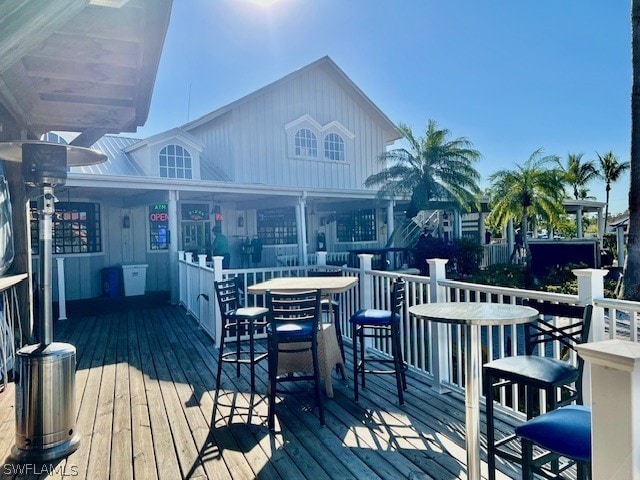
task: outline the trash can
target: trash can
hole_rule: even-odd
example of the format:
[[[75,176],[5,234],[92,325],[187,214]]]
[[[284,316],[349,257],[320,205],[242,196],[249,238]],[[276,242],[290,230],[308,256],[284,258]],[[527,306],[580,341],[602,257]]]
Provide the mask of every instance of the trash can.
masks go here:
[[[120,294],[120,270],[116,267],[108,267],[102,269],[101,273],[102,295],[106,297],[113,298],[117,298]]]
[[[122,268],[124,291],[125,296],[131,296],[144,295],[146,287],[146,270],[148,265],[144,264],[140,264],[138,265],[123,265]]]

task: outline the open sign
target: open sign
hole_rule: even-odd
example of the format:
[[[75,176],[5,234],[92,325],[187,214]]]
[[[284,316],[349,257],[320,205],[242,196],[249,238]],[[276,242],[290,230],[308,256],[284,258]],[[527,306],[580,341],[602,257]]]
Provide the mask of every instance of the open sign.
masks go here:
[[[151,213],[149,216],[149,220],[153,222],[161,222],[168,221],[169,216],[168,213]]]

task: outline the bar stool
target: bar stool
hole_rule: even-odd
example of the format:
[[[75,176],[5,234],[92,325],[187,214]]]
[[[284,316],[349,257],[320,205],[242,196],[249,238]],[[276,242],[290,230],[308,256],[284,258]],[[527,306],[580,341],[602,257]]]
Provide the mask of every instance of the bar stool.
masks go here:
[[[525,355],[515,355],[493,360],[483,366],[484,388],[486,399],[487,445],[487,460],[490,480],[495,480],[496,456],[501,457],[515,463],[521,463],[521,457],[508,448],[508,444],[516,437],[513,433],[497,440],[494,415],[494,398],[496,389],[512,385],[518,385],[520,391],[525,393],[527,419],[532,419],[542,410],[535,400],[540,391],[546,391],[547,410],[554,410],[559,407],[575,402],[582,403],[582,382],[583,360],[578,355],[576,366],[564,360],[546,356],[553,347],[562,349],[568,359],[570,350],[575,350],[575,345],[587,341],[591,322],[592,306],[581,306],[554,304],[546,302],[529,301],[525,304],[539,310],[540,318],[535,322],[525,325]],[[564,324],[557,325],[547,320],[545,316],[561,317],[569,320]],[[531,447],[525,441],[525,449],[530,451]],[[525,452],[525,458],[531,454]],[[513,402],[517,405],[516,397]]]
[[[268,337],[269,402],[268,409],[268,428],[273,431],[275,422],[275,402],[277,393],[292,393],[292,391],[279,389],[278,385],[282,383],[313,381],[315,402],[319,410],[320,425],[325,425],[324,411],[320,391],[320,371],[318,357],[318,334],[321,293],[318,289],[306,292],[292,293],[266,291],[266,298],[269,325],[267,329]],[[312,360],[312,374],[303,374],[299,372],[288,372],[278,375],[278,363],[280,354],[294,354],[310,351]]]
[[[362,388],[365,389],[365,374],[394,374],[396,378],[397,391],[400,405],[404,405],[404,398],[403,391],[407,390],[406,377],[407,364],[403,359],[400,338],[400,323],[401,317],[400,312],[403,307],[405,298],[405,283],[400,277],[393,281],[390,310],[370,309],[359,310],[349,319],[352,327],[354,370],[354,400],[358,402],[358,376],[361,375]],[[369,358],[365,356],[365,338],[387,339],[391,340],[392,359]],[[366,369],[366,362],[373,362],[393,365],[393,368],[381,370]],[[358,347],[360,350],[358,359]]]
[[[532,480],[534,473],[549,479],[556,479],[575,478],[560,475],[573,465],[576,465],[576,479],[581,480],[591,479],[591,413],[589,408],[570,404],[534,418],[519,426],[515,430],[516,435],[522,440],[543,449],[543,452],[534,459],[530,449],[523,446],[522,472],[524,480]],[[561,468],[550,469],[543,466],[549,463],[557,461],[560,456],[570,460]]]
[[[223,363],[232,363],[236,365],[236,375],[240,378],[240,364],[246,364],[250,365],[251,379],[251,393],[255,392],[255,364],[267,357],[267,352],[256,352],[254,346],[254,333],[257,328],[266,327],[267,323],[266,318],[269,309],[262,307],[241,307],[238,277],[226,280],[214,282],[214,285],[222,319],[222,331],[219,352],[216,385],[216,391],[220,388]],[[235,350],[223,354],[225,346],[226,333],[235,334]],[[248,350],[241,348],[242,335],[248,335]]]

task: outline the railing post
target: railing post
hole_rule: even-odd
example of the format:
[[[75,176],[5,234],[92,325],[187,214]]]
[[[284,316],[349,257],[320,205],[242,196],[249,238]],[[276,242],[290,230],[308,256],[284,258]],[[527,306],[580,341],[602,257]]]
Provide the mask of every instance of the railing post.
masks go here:
[[[67,320],[66,313],[66,289],[65,276],[64,261],[64,257],[56,257],[57,269],[58,291],[58,295],[59,315],[58,320]]]
[[[617,480],[640,479],[640,412],[637,407],[640,403],[640,344],[617,339],[595,342],[576,346],[579,353],[591,367],[592,403],[591,421],[592,429],[592,478],[597,479],[604,478]]]
[[[373,286],[372,277],[365,272],[371,271],[373,254],[358,254],[360,269],[359,277],[360,277],[359,283],[360,293],[361,308],[366,309],[373,308]]]
[[[215,335],[214,339],[216,347],[220,348],[221,343],[222,329],[221,312],[220,314],[219,306],[217,300],[212,298],[211,301],[213,302],[214,306],[213,310],[214,314]],[[223,257],[221,256],[214,256],[213,259],[214,277],[214,281],[223,281],[223,274],[222,276],[223,269],[222,265]]]
[[[590,342],[598,342],[604,340],[605,334],[604,308],[592,304],[595,298],[604,298],[604,277],[608,272],[607,270],[591,269],[576,269],[572,271],[576,275],[578,282],[578,300],[580,304],[587,305],[593,305],[592,319],[588,340]],[[590,365],[585,364],[582,377],[583,401],[584,405],[588,405],[592,402],[591,393],[591,378]]]
[[[201,328],[202,324],[207,312],[207,308],[205,306],[205,300],[200,297],[201,294],[206,294],[208,289],[205,288],[206,282],[206,272],[204,269],[206,266],[206,262],[207,254],[198,254],[198,263],[199,269],[197,294],[198,302],[198,323]]]
[[[434,388],[440,393],[445,393],[450,391],[441,384],[450,381],[449,374],[450,342],[447,325],[442,323],[432,323],[432,330],[433,334],[431,356],[432,373],[434,376]],[[428,259],[430,286],[430,302],[435,303],[446,302],[446,288],[438,284],[439,280],[446,280],[446,267],[447,259]]]
[[[327,251],[319,251],[317,252],[316,253],[316,264],[319,266],[326,266],[327,255]]]
[[[185,286],[186,278],[185,267],[183,263],[184,261],[184,251],[178,251],[178,268],[179,290],[179,303],[185,305],[185,292],[186,288]]]

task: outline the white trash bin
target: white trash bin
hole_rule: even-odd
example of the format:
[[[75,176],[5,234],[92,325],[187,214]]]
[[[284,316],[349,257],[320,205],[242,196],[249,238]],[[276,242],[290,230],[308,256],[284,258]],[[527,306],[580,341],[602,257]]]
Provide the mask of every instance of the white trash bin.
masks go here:
[[[131,296],[144,295],[146,288],[146,270],[149,265],[143,264],[136,265],[122,265],[123,276],[124,292],[125,296]]]

